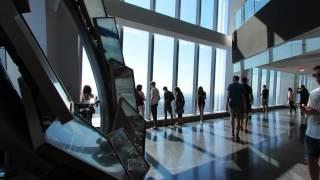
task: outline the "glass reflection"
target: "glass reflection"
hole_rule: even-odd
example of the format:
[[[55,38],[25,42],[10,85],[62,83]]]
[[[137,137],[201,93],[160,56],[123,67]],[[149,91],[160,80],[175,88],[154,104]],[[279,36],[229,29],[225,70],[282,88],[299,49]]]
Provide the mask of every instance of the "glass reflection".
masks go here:
[[[60,149],[101,170],[107,173],[116,178],[121,179],[127,179],[125,171],[116,155],[113,151],[112,148],[105,137],[99,133],[96,129],[84,122],[80,120],[80,118],[74,115],[74,119],[64,124],[57,120],[52,123],[45,132],[46,141],[51,144]]]
[[[103,49],[105,57],[107,61],[113,59],[123,64],[124,64],[124,60],[121,47],[120,44],[118,32],[116,24],[114,18],[97,18],[96,21],[96,28],[98,32],[100,35],[100,40],[99,44],[101,49]]]
[[[123,129],[120,129],[108,135],[108,139],[109,139],[111,144],[117,153],[119,157],[127,171],[131,179],[143,179],[146,173],[149,169],[150,168],[147,162],[144,160],[130,140]]]

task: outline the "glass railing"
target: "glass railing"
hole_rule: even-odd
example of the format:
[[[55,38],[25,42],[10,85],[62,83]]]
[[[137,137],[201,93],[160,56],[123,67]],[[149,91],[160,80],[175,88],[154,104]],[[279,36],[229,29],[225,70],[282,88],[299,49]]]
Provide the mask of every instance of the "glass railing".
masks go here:
[[[252,17],[256,13],[270,1],[271,0],[247,0],[241,8],[236,12],[235,23],[235,28],[237,29],[239,28]]]
[[[242,60],[243,62],[243,68],[244,70],[249,69],[256,67],[257,67],[270,63],[280,61],[294,57],[302,55],[307,53],[311,53],[315,51],[320,50],[320,37],[312,37],[308,36],[310,37],[297,39],[285,42],[266,50],[248,58]],[[234,73],[235,72],[241,71],[241,63],[238,62],[233,65],[234,69]]]

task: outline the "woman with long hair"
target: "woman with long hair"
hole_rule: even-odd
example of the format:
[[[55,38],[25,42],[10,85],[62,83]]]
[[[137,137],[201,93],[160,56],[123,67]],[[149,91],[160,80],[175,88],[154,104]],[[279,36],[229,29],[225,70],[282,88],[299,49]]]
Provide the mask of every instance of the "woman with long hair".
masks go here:
[[[205,105],[206,96],[206,92],[204,91],[202,86],[201,85],[198,89],[198,99],[197,97],[199,111],[200,113],[200,124],[203,124],[203,117]]]

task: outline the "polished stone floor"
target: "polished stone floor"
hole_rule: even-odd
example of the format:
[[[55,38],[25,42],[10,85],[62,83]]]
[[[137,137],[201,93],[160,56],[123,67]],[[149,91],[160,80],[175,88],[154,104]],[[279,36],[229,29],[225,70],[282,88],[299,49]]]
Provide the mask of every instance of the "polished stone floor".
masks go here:
[[[302,179],[308,179],[307,167],[305,163],[303,141],[306,126],[304,117],[301,117],[300,114],[290,115],[286,109],[269,112],[267,115],[260,113],[253,114],[249,125],[250,132],[246,135],[243,131],[240,135],[241,142],[237,143],[232,140],[230,122],[228,118],[208,120],[202,125],[197,122],[184,124],[181,128],[175,127],[166,128],[162,127],[157,130],[147,130],[146,145],[146,158],[152,167],[148,173],[145,179],[171,179],[178,180],[199,179],[203,180],[208,179],[229,179],[233,180],[248,179],[293,179],[297,180]]]

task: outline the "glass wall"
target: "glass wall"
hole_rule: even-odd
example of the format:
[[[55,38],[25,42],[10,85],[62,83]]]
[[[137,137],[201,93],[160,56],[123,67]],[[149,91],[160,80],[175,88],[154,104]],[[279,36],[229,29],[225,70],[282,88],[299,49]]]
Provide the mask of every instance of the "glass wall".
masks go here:
[[[214,98],[214,110],[218,111],[225,110],[225,99],[224,101],[226,90],[226,66],[226,51],[218,48],[216,50],[216,63],[215,82],[215,88],[214,93],[215,91]]]
[[[258,92],[259,80],[258,82],[259,76],[259,69],[257,68],[253,68],[252,77],[252,87],[254,99],[254,103],[253,104],[254,106],[258,106],[259,98],[258,100],[260,92]]]
[[[125,0],[125,2],[138,6],[146,9],[150,9],[150,0]]]
[[[255,2],[255,12],[259,11],[259,10],[267,4],[270,0],[254,0]]]
[[[269,103],[270,105],[274,105],[275,104],[274,100],[275,88],[274,83],[275,85],[275,74],[276,72],[272,70],[269,71],[270,76],[269,83]]]
[[[204,110],[205,112],[209,112],[210,111],[209,108],[210,92],[211,84],[211,73],[212,55],[212,48],[207,46],[201,45],[200,44],[199,53],[199,62],[198,81],[198,87],[201,86],[203,87],[204,91],[206,91],[207,98],[206,101],[206,105]]]
[[[215,7],[214,6],[214,1],[216,0],[202,0],[201,3],[201,19],[200,24],[201,26],[211,30],[213,29],[214,11]]]
[[[140,84],[143,86],[143,90],[146,95],[147,89],[147,83],[148,61],[148,45],[149,33],[147,32],[134,29],[126,27],[123,27],[123,52],[126,65],[134,70],[135,81],[135,85]]]
[[[194,24],[196,23],[196,12],[197,0],[181,0],[181,10],[180,19],[187,22]]]
[[[245,21],[248,21],[254,14],[254,0],[247,0],[244,6],[244,17]]]
[[[158,116],[160,117],[164,115],[163,102],[164,98],[163,97],[163,87],[166,86],[170,91],[172,90],[173,58],[173,51],[174,39],[170,37],[155,34],[154,39],[154,56],[153,60],[154,62],[153,75],[153,79],[157,84],[161,97],[160,104],[159,102],[158,109]]]
[[[185,114],[192,114],[192,102],[193,84],[194,64],[194,53],[195,45],[194,43],[182,40],[179,40],[179,44],[178,73],[178,86],[184,94],[185,100]]]
[[[277,72],[277,81],[276,96],[276,104],[280,104],[280,90],[281,76],[281,72]]]
[[[176,1],[172,0],[157,0],[156,3],[156,12],[158,12],[165,15],[172,17],[175,17],[175,7]]]

